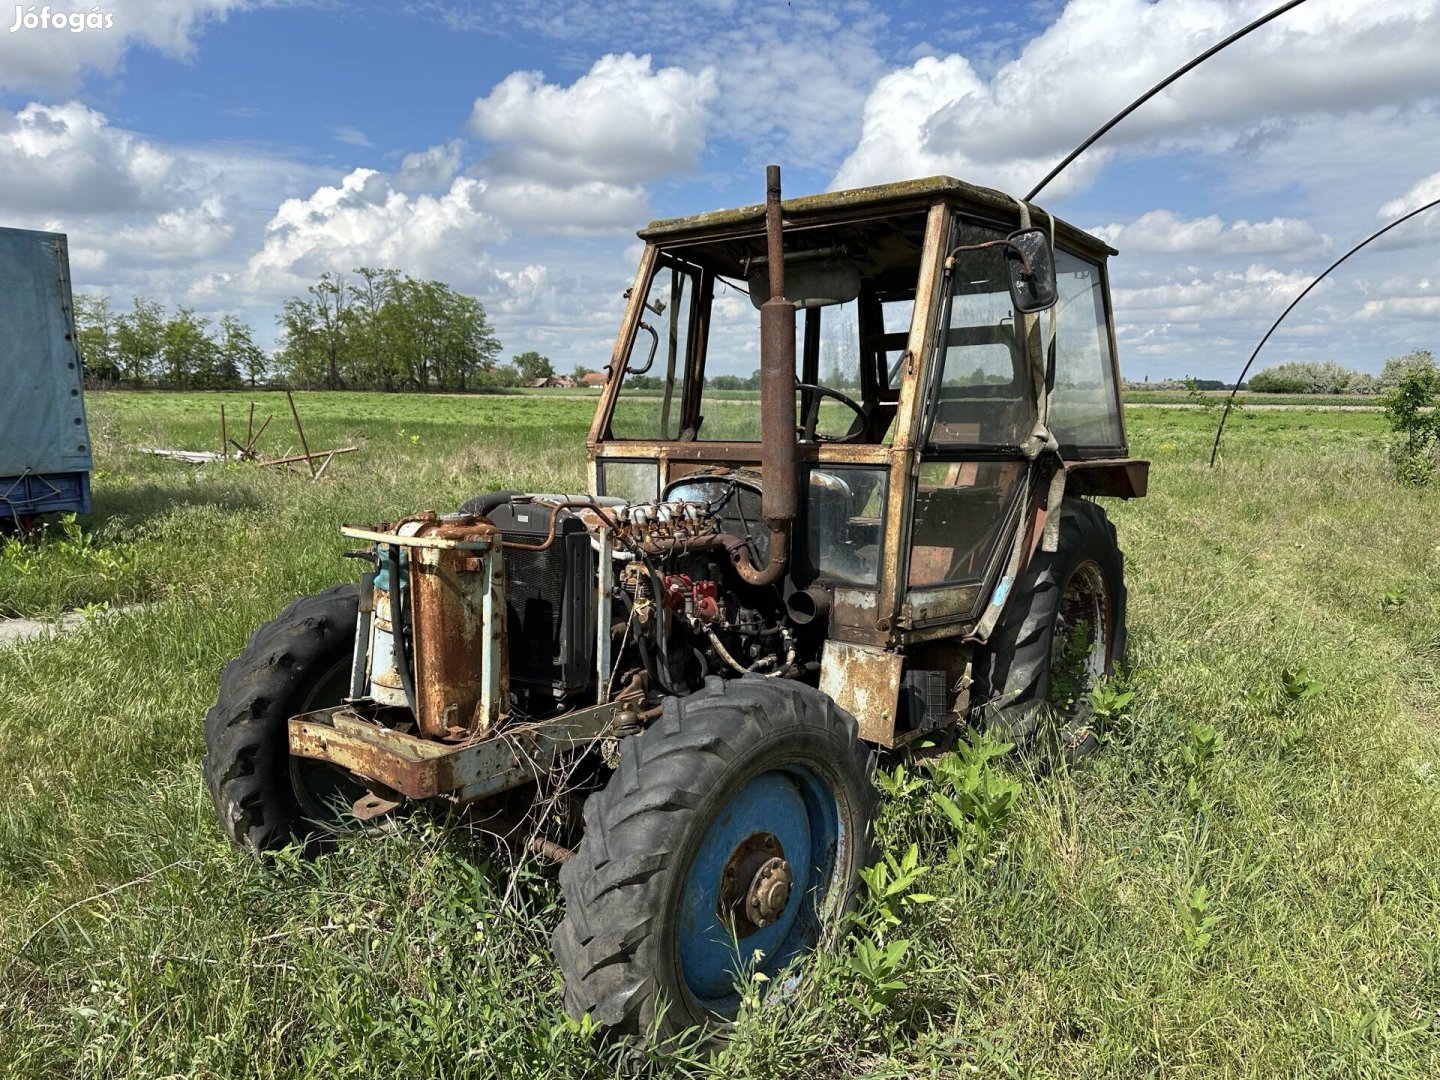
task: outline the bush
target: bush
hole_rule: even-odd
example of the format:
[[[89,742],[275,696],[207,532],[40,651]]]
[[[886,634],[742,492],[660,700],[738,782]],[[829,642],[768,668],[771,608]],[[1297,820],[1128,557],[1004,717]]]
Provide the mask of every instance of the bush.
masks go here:
[[[1262,393],[1318,394],[1374,393],[1374,377],[1347,368],[1333,361],[1319,362],[1295,362],[1283,364],[1261,371],[1250,380],[1249,390]]]
[[[1398,478],[1403,484],[1429,484],[1435,477],[1440,447],[1440,373],[1429,353],[1424,350],[1387,362],[1385,371],[1388,375],[1397,364],[1398,381],[1382,400],[1394,437],[1389,454]]]

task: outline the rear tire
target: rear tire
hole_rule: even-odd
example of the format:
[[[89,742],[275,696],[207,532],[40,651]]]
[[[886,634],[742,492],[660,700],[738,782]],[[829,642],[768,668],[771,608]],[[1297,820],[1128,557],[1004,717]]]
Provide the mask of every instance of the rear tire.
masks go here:
[[[979,721],[992,735],[1025,751],[1057,754],[1072,763],[1095,751],[1099,741],[1088,694],[1099,677],[1109,675],[1123,658],[1126,638],[1125,619],[1127,593],[1123,573],[1123,557],[1113,525],[1099,505],[1077,499],[1064,502],[1056,552],[1037,551],[1015,587],[1008,613],[973,658],[971,694]],[[1090,635],[1079,656],[1080,630],[1088,622]]]
[[[580,848],[559,872],[567,912],[551,941],[566,983],[565,1007],[573,1018],[587,1014],[615,1035],[671,1037],[691,1028],[729,1021],[738,1010],[735,968],[749,968],[755,950],[764,953],[756,968],[772,978],[789,963],[821,946],[850,910],[872,851],[870,831],[877,796],[869,778],[869,751],[858,742],[855,720],[819,691],[792,681],[749,677],[732,680],[711,679],[690,698],[666,698],[663,715],[649,729],[621,743],[619,768],[584,807],[585,831]],[[786,892],[772,896],[758,926],[731,914],[761,895],[782,873]],[[739,935],[738,948],[729,935],[732,924]]]
[[[204,774],[222,830],[233,840],[257,854],[298,842],[311,854],[349,820],[341,811],[367,790],[359,780],[337,767],[289,755],[288,720],[299,713],[338,705],[347,694],[358,619],[359,586],[348,583],[293,602],[277,618],[254,631],[244,652],[227,666],[222,674],[218,699],[206,716]]]

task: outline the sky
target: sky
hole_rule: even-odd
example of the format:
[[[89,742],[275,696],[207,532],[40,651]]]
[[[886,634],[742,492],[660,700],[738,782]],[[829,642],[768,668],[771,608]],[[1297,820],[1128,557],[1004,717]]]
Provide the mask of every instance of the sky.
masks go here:
[[[0,225],[68,232],[76,291],[108,295],[123,309],[136,293],[207,314],[239,313],[273,346],[278,308],[322,272],[381,265],[444,281],[483,300],[508,355],[537,348],[564,370],[607,362],[647,220],[761,201],[766,162],[781,163],[788,196],[940,173],[1022,194],[1094,128],[1168,72],[1276,4],[1276,0],[1021,0],[999,3],[844,0],[535,0],[520,4],[438,0],[102,0],[79,6],[0,4]],[[1119,248],[1110,273],[1122,368],[1130,378],[1232,378],[1272,320],[1334,258],[1374,230],[1440,192],[1440,0],[1309,0],[1195,71],[1122,124],[1049,187],[1038,202]],[[1428,213],[1395,230],[1333,274],[1288,319],[1258,363],[1333,359],[1369,372],[1414,347],[1440,347],[1440,214]]]

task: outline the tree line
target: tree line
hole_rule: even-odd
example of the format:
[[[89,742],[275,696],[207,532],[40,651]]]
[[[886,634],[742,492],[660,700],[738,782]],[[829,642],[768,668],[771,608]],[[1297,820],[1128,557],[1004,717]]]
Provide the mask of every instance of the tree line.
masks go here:
[[[417,279],[393,269],[360,267],[351,276],[327,271],[301,295],[286,300],[277,321],[280,345],[271,353],[256,344],[254,328],[235,314],[225,314],[215,321],[183,305],[171,313],[151,298],[135,297],[129,310],[117,311],[106,296],[81,294],[75,297],[76,328],[87,380],[94,385],[218,389],[279,383],[298,388],[398,391],[463,390],[521,385],[554,374],[550,361],[534,350],[500,364],[501,346],[481,302],[440,281]]]
[[[1240,389],[1259,393],[1378,396],[1393,393],[1411,371],[1418,369],[1429,371],[1437,366],[1431,350],[1416,349],[1406,355],[1387,359],[1378,375],[1352,369],[1334,361],[1284,363],[1262,370],[1240,385]],[[1165,379],[1152,381],[1146,377],[1144,381],[1125,379],[1126,390],[1218,391],[1231,389],[1233,384],[1222,380],[1188,379]]]

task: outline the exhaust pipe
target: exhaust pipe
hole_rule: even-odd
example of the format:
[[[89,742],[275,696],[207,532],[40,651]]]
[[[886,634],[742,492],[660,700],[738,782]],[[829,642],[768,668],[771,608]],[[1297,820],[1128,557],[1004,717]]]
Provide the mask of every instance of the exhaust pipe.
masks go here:
[[[762,515],[770,533],[768,556],[764,568],[753,567],[744,548],[737,551],[736,567],[744,580],[761,586],[778,580],[788,562],[790,536],[797,513],[798,475],[796,453],[795,352],[796,315],[794,305],[785,298],[780,166],[768,165],[766,176],[766,235],[770,298],[761,306],[761,369]]]
[[[780,170],[778,165],[768,165],[765,217],[770,297],[761,307],[761,396],[762,516],[769,532],[768,554],[763,567],[752,562],[751,547],[745,538],[722,534],[684,540],[669,539],[641,544],[646,553],[660,554],[721,548],[728,553],[741,579],[753,585],[769,585],[779,580],[789,561],[790,538],[797,513],[798,474],[796,449],[795,348],[796,309],[785,297]]]

